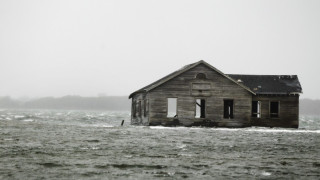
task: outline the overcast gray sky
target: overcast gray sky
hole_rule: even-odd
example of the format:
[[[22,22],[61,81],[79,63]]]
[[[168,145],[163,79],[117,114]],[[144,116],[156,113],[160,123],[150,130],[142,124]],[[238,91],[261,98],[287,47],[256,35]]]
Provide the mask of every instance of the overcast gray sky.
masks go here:
[[[303,87],[303,98],[309,98],[320,99],[319,70],[320,66],[320,0],[268,0],[264,1],[250,0],[219,1],[205,0],[73,0],[0,0],[0,96],[9,95],[15,97],[27,96],[32,97],[75,95],[88,96],[95,96],[99,94],[112,95],[128,95],[132,92],[186,65],[203,59],[225,73],[254,74],[297,74]]]

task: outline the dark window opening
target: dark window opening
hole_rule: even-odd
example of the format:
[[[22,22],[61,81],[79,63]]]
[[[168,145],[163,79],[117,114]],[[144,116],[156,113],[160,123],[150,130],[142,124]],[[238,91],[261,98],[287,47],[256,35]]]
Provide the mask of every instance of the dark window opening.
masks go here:
[[[136,101],[133,101],[132,104],[132,112],[134,119],[136,116]]]
[[[271,118],[275,118],[279,117],[279,102],[270,102],[270,116]]]
[[[196,112],[195,117],[198,118],[205,118],[205,99],[196,99]]]
[[[139,101],[138,108],[138,112],[140,118],[142,115],[141,101]]]
[[[256,117],[259,118],[261,117],[261,102],[259,101],[252,101],[252,117]]]
[[[176,117],[177,115],[177,98],[167,98],[167,117]]]
[[[198,73],[196,76],[197,79],[206,79],[206,75],[203,73]]]
[[[232,119],[233,117],[233,107],[234,109],[233,103],[234,105],[233,100],[224,100],[224,118]]]

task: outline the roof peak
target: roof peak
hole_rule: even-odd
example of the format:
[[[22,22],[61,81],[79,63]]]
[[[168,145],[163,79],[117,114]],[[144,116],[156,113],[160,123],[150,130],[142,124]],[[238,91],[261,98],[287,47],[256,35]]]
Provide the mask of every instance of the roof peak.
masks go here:
[[[228,79],[232,81],[243,88],[250,92],[250,93],[255,94],[252,90],[244,85],[239,83],[222,72],[208,63],[203,60],[198,60],[200,61],[190,64],[184,66],[178,70],[152,83],[147,86],[136,91],[129,95],[129,99],[130,98],[136,93],[141,92],[147,92],[170,80],[171,79],[181,74],[186,71],[190,70],[190,69],[202,64],[210,68],[223,76]]]

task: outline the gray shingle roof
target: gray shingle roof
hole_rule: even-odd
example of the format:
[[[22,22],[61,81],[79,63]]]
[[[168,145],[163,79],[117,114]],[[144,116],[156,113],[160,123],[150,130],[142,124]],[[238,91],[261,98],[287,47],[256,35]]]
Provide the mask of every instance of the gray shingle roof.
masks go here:
[[[227,74],[228,76],[232,78],[238,82],[242,82],[244,85],[248,87],[257,94],[293,94],[302,93],[302,88],[298,79],[297,75],[249,75],[231,74]]]

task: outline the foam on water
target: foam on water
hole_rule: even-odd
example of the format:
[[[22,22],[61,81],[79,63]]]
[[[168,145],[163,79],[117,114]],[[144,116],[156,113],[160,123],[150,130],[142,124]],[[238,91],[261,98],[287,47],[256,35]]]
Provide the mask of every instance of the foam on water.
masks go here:
[[[189,129],[191,128],[185,127],[173,127],[159,126],[149,126],[150,129],[167,129],[171,130],[169,129],[174,130],[178,130]]]
[[[275,133],[320,133],[320,130],[310,130],[292,129],[288,129],[270,128],[213,128],[210,130],[217,131],[241,131],[258,132]]]
[[[246,129],[247,131],[260,132],[264,132],[279,133],[284,133],[282,132],[287,133],[320,133],[320,130],[307,130],[291,129]]]

